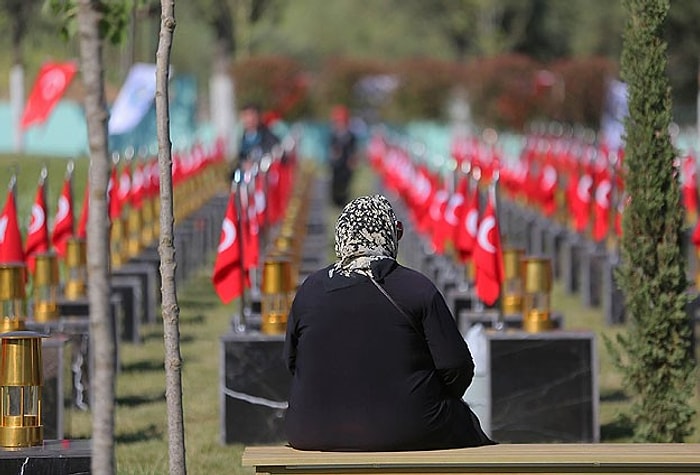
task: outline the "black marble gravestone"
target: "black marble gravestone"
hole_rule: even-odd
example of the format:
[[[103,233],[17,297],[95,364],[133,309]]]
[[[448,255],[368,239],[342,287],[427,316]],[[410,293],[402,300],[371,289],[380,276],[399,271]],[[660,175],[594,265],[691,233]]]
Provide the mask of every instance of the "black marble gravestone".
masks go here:
[[[503,443],[582,443],[599,442],[597,365],[595,335],[586,331],[578,332],[553,330],[534,334],[517,331],[484,331],[467,337],[476,365],[475,378],[465,397],[480,418],[487,432],[496,440]]]
[[[10,450],[0,450],[0,474],[49,475],[68,475],[87,474],[91,473],[91,440],[45,440],[43,445],[26,448]]]
[[[64,409],[67,401],[69,401],[71,392],[70,385],[71,378],[70,373],[70,353],[67,349],[69,339],[62,335],[52,335],[51,337],[42,339],[42,358],[43,376],[41,416],[45,440],[52,439],[63,439],[67,413]]]
[[[291,376],[284,364],[282,354],[285,335],[265,335],[255,331],[248,331],[244,333],[228,333],[221,338],[221,436],[223,444],[238,443],[249,445],[282,443],[286,441],[283,425]]]

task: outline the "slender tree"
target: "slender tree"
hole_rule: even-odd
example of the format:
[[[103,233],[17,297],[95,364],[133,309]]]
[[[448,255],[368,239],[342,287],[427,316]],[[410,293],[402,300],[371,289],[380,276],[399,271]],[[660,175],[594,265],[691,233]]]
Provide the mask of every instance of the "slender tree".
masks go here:
[[[107,124],[108,116],[104,82],[103,43],[106,39],[113,43],[121,42],[131,1],[87,0],[49,0],[48,4],[52,11],[61,17],[64,34],[69,35],[75,31],[78,35],[80,55],[80,64],[85,92],[84,103],[87,126],[90,162],[89,173],[89,207],[87,241],[88,298],[90,310],[90,352],[92,356],[94,369],[91,383],[92,447],[91,470],[97,474],[115,474],[114,432],[115,424],[115,407],[116,345],[115,324],[110,307],[111,286],[109,276],[109,222],[107,196],[107,188],[111,162],[109,155]]]
[[[92,0],[79,0],[77,13],[80,50],[80,62],[85,91],[85,110],[87,122],[90,157],[89,180],[90,191],[87,242],[87,268],[89,281],[88,294],[90,313],[91,354],[94,360],[94,376],[91,382],[92,434],[92,472],[99,474],[115,474],[114,435],[116,343],[113,321],[109,306],[111,290],[109,276],[109,224],[107,200],[107,188],[110,165],[107,126],[108,115],[105,97],[102,42],[99,25],[102,18],[98,3]]]
[[[155,100],[157,120],[158,154],[160,181],[160,236],[159,241],[160,269],[162,280],[162,313],[164,329],[165,362],[166,380],[166,397],[168,420],[169,454],[169,474],[174,475],[185,475],[186,467],[181,375],[182,361],[180,349],[179,312],[175,280],[176,260],[174,242],[174,224],[171,141],[170,136],[169,91],[168,84],[170,64],[170,56],[175,25],[175,0],[161,0],[161,20],[159,40],[156,56],[156,93]]]
[[[628,331],[617,339],[618,345],[609,344],[623,373],[624,383],[633,400],[631,411],[635,440],[653,442],[679,442],[692,433],[691,423],[693,411],[689,403],[693,389],[694,359],[692,349],[690,322],[685,310],[688,285],[681,245],[683,213],[679,200],[678,170],[674,163],[677,153],[671,142],[668,130],[671,120],[671,105],[669,81],[666,74],[667,62],[663,28],[669,7],[669,0],[624,0],[627,16],[621,62],[623,78],[628,86],[629,114],[626,123],[625,186],[629,199],[624,214],[621,254],[622,264],[618,277],[625,296],[626,310],[630,322]]]

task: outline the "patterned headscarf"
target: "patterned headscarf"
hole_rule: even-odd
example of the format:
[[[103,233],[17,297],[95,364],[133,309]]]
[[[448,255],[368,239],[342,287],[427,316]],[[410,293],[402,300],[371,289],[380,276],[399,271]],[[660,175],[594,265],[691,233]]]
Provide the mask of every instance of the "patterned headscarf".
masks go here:
[[[335,252],[338,259],[328,274],[331,278],[335,273],[349,277],[354,272],[366,275],[371,277],[370,263],[382,259],[395,259],[398,251],[398,241],[397,218],[387,198],[378,194],[371,196],[363,196],[355,199],[346,205],[338,219],[335,231]]]

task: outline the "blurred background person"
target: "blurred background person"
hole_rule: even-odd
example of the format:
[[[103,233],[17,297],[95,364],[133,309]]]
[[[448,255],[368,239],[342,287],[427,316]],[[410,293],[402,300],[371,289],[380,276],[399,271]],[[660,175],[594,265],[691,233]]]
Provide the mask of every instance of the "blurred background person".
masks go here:
[[[350,118],[348,109],[342,105],[335,105],[331,112],[331,128],[329,150],[329,162],[332,176],[331,191],[331,198],[333,203],[340,208],[344,207],[349,201],[349,192],[354,172],[357,165],[357,137],[350,128]]]

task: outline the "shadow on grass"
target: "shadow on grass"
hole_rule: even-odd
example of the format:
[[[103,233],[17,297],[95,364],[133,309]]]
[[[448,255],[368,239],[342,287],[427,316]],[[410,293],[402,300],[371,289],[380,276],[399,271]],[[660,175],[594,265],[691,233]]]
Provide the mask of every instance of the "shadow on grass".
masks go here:
[[[193,315],[181,316],[180,319],[181,324],[201,324],[205,323],[205,316],[201,314],[196,314],[198,315]]]
[[[600,396],[600,402],[623,402],[629,400],[629,397],[625,394],[623,390],[615,389],[613,390],[601,391]]]
[[[142,343],[146,343],[153,340],[163,340],[163,335],[162,331],[158,332],[151,332],[147,334],[142,337]],[[189,343],[195,340],[195,337],[191,335],[182,335],[181,333],[180,340],[181,344]]]
[[[631,420],[625,414],[619,414],[612,422],[600,425],[600,433],[601,441],[606,442],[617,441],[621,439],[630,439],[633,435],[633,426]]]
[[[142,395],[136,395],[117,397],[116,402],[118,406],[132,407],[139,406],[139,405],[165,401],[165,393],[159,393],[148,396]]]
[[[164,365],[163,361],[144,360],[131,363],[122,364],[121,369],[122,372],[144,372],[157,371],[161,372],[164,371]]]
[[[163,434],[153,423],[143,430],[135,432],[130,433],[120,434],[115,437],[115,441],[118,443],[134,443],[146,441],[157,438],[162,438]]]

